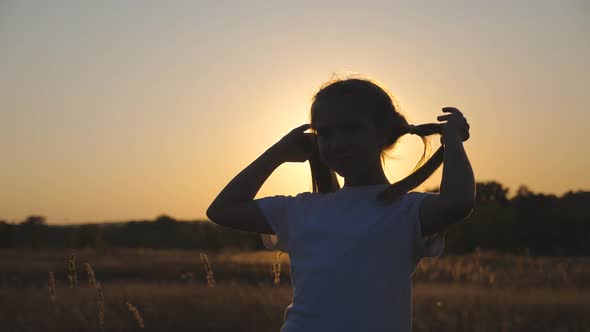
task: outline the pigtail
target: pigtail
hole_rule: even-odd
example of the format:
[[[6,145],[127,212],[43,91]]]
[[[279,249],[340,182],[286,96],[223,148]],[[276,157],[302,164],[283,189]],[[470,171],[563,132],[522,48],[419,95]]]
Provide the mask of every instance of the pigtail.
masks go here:
[[[420,167],[425,158],[427,147],[429,147],[429,142],[426,137],[435,134],[441,134],[441,124],[430,123],[416,126],[408,126],[408,131],[407,133],[419,135],[422,139],[425,145],[425,150],[420,160],[410,175],[403,179],[397,182],[392,184],[378,194],[377,199],[380,202],[387,204],[396,200],[428,179],[442,164],[444,160],[444,149],[442,145],[425,164]]]
[[[317,192],[324,193],[333,192],[339,190],[340,186],[337,180],[336,173],[320,160],[319,151],[316,144],[313,153],[309,160],[311,170],[312,180],[312,192]]]

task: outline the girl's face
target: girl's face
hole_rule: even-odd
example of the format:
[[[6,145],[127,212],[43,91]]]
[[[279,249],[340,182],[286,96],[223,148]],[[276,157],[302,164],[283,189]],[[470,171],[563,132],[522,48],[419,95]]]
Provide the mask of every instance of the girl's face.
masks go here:
[[[371,172],[380,162],[380,146],[382,142],[372,121],[364,114],[362,109],[357,109],[351,104],[344,104],[339,107],[322,108],[315,116],[315,127],[320,157],[323,162],[342,177],[364,177],[367,172]]]

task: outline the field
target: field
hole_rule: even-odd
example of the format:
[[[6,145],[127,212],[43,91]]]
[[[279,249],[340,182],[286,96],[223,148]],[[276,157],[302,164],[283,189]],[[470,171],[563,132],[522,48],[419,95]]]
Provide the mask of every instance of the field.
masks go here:
[[[285,307],[291,302],[291,292],[288,255],[277,256],[273,251],[249,252],[228,251],[217,254],[208,252],[204,258],[199,251],[145,250],[129,250],[77,251],[73,263],[69,263],[70,251],[0,251],[0,326],[2,331],[101,331],[126,331],[143,329],[150,331],[279,331]],[[434,259],[423,259],[413,278],[413,331],[590,331],[590,258],[539,258],[508,256],[491,253],[477,253],[465,256],[445,256]],[[93,284],[84,264],[89,262],[99,286]],[[207,263],[211,268],[209,284],[207,278]],[[276,272],[280,265],[280,275],[275,285]],[[56,282],[50,282],[50,270]]]

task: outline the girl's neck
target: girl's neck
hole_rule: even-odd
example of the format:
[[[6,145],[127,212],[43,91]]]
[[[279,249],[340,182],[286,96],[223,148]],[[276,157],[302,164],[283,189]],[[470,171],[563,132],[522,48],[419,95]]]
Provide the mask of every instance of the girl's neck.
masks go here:
[[[390,183],[386,181],[386,182],[375,183],[371,183],[353,184],[344,184],[343,188],[348,187],[359,187],[374,186],[389,185]]]
[[[367,186],[374,186],[381,185],[390,184],[384,173],[382,169],[380,173],[381,174],[377,173],[378,176],[367,178],[353,178],[349,177],[345,179],[344,187]]]
[[[382,164],[380,159],[377,157],[371,162],[369,162],[363,171],[356,174],[348,175],[345,179],[344,187],[367,186],[374,186],[383,184],[390,184],[384,172]]]

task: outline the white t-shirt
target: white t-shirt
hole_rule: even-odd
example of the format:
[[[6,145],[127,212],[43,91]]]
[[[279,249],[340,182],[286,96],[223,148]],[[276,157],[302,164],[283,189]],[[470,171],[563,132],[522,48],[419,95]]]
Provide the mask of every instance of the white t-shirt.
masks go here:
[[[277,236],[262,235],[266,247],[289,253],[293,294],[292,303],[286,308],[281,332],[347,331],[390,332],[411,332],[411,276],[422,257],[442,255],[446,231],[428,237],[422,237],[418,213],[420,203],[426,196],[435,194],[422,192],[409,192],[395,202],[384,206],[377,202],[376,196],[387,184],[345,187],[335,192],[325,194],[305,192],[294,196],[276,195],[255,200]]]

